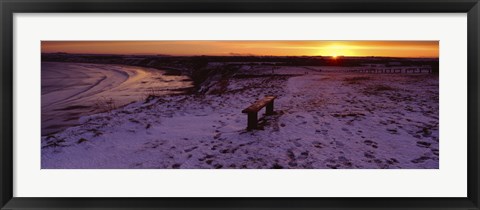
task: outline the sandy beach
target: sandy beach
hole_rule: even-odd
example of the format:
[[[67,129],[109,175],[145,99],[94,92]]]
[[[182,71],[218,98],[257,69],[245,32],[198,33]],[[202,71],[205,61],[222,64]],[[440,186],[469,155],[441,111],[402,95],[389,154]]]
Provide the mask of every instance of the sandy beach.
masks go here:
[[[42,135],[51,134],[72,126],[78,125],[78,117],[101,112],[109,111],[118,108],[135,101],[143,100],[146,94],[153,92],[157,94],[169,94],[181,92],[175,89],[192,87],[188,77],[165,75],[164,71],[153,69],[133,66],[77,63],[47,62],[42,62]]]

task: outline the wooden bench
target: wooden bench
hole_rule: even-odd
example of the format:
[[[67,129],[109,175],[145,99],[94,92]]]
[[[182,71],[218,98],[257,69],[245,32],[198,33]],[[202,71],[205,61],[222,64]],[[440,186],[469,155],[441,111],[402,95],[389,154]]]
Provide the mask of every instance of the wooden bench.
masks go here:
[[[247,113],[248,115],[248,122],[247,129],[256,129],[258,125],[258,121],[257,116],[258,118],[258,112],[264,107],[266,107],[266,115],[270,115],[274,114],[274,100],[277,96],[265,96],[264,98],[257,101],[244,110],[242,110],[242,113]]]

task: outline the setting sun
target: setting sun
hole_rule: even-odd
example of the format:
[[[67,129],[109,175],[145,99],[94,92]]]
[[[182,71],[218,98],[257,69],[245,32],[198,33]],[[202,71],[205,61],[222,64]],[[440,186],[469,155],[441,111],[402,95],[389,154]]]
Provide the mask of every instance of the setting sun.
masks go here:
[[[334,44],[325,47],[321,47],[319,50],[319,54],[322,55],[329,55],[333,57],[333,58],[337,58],[338,55],[347,56],[357,56],[357,53],[356,53],[352,50],[356,47],[352,45],[339,45],[334,43]]]

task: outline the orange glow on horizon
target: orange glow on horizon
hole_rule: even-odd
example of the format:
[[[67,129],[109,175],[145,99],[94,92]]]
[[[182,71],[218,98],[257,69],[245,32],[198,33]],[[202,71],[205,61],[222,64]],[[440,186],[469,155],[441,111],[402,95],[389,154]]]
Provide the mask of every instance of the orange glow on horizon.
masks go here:
[[[188,55],[218,55],[222,56],[243,55],[272,56],[331,56],[335,58],[339,56],[366,56],[389,57],[421,57],[438,58],[439,54],[439,41],[42,41],[41,46],[42,53],[53,53],[57,52],[91,54],[141,54]]]

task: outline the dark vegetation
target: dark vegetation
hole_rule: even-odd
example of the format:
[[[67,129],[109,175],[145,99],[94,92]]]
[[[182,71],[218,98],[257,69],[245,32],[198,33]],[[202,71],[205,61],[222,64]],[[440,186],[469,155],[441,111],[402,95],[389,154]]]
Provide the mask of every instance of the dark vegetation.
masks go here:
[[[363,82],[363,81],[367,81],[370,80],[370,77],[364,76],[358,76],[354,77],[349,77],[344,79],[344,81],[348,84],[359,84]]]

